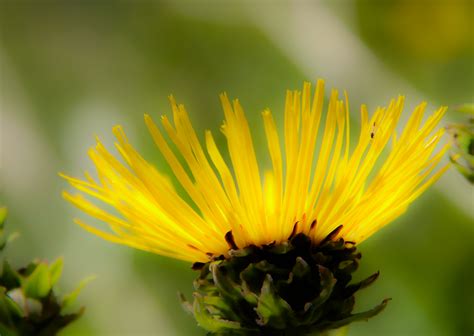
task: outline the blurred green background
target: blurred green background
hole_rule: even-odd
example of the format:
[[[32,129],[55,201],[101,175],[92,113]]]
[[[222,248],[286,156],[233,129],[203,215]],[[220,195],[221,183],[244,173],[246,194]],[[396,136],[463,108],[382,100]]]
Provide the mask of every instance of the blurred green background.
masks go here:
[[[285,89],[300,88],[303,80],[326,79],[328,85],[348,90],[354,123],[358,122],[358,107],[363,101],[372,109],[399,94],[407,94],[406,119],[411,108],[423,100],[428,100],[430,111],[440,105],[454,106],[471,101],[474,90],[473,1],[299,1],[289,2],[267,1],[254,2],[140,1],[117,2],[99,1],[1,1],[0,5],[0,63],[1,125],[0,200],[10,209],[9,230],[21,231],[21,237],[8,250],[8,257],[18,266],[35,257],[51,259],[63,254],[66,263],[61,288],[71,289],[78,280],[90,274],[99,276],[82,294],[79,301],[87,307],[85,316],[63,332],[62,336],[83,335],[205,335],[180,307],[176,294],[179,290],[190,296],[194,274],[188,264],[107,243],[87,233],[72,223],[73,216],[85,217],[61,199],[60,192],[68,186],[57,176],[58,170],[77,175],[92,167],[85,154],[97,134],[111,145],[111,127],[118,123],[123,125],[131,140],[147,159],[162,166],[162,160],[145,128],[143,114],[161,115],[169,112],[167,97],[171,92],[186,106],[200,135],[207,127],[216,133],[223,118],[217,95],[224,90],[241,100],[250,120],[257,148],[265,149],[260,113],[263,108],[270,107],[281,123]],[[360,246],[364,257],[359,277],[381,270],[381,279],[360,298],[358,305],[361,309],[371,307],[385,297],[393,298],[386,311],[369,322],[351,325],[349,335],[470,335],[474,330],[474,237],[473,188],[455,171],[450,171],[400,218]],[[464,119],[450,110],[444,122]]]

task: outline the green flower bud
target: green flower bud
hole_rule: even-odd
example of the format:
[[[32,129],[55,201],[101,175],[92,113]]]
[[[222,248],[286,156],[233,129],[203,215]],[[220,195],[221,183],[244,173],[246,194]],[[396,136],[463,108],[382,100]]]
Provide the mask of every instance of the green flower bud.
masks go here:
[[[474,104],[466,104],[458,107],[455,111],[468,114],[469,118],[465,123],[451,124],[446,127],[447,131],[451,135],[453,144],[454,146],[450,158],[453,163],[459,172],[464,175],[471,184],[474,184]]]
[[[75,299],[81,289],[85,284],[84,280],[72,293],[59,298],[55,286],[61,275],[63,267],[63,259],[59,258],[51,264],[36,260],[30,263],[25,267],[18,270],[13,269],[7,261],[3,260],[3,266],[0,272],[0,336],[42,335],[47,336],[55,335],[59,331],[82,315],[84,308],[72,313],[66,311]],[[6,242],[12,238],[4,238],[3,227],[6,214],[5,208],[0,208],[0,251],[4,249]]]

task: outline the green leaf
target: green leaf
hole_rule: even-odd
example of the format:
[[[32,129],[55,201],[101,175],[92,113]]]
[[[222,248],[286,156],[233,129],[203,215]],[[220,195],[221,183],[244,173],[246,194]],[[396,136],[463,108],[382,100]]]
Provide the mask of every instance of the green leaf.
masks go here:
[[[38,299],[43,298],[47,296],[51,289],[51,280],[49,271],[48,266],[44,263],[39,263],[36,268],[31,275],[24,280],[23,286],[22,286],[27,297]]]
[[[262,287],[256,311],[260,318],[260,320],[256,322],[263,326],[263,325],[278,329],[282,329],[286,327],[289,321],[294,320],[294,313],[290,305],[276,293],[273,284],[273,278],[268,274],[265,279]]]
[[[64,264],[64,260],[61,256],[60,258],[56,259],[49,267],[51,286],[54,286],[57,282],[61,276]]]
[[[2,229],[6,218],[8,213],[7,208],[5,207],[0,207],[0,229]]]
[[[76,300],[78,296],[84,287],[90,282],[95,279],[95,276],[89,276],[81,281],[77,287],[70,293],[64,296],[61,305],[61,313],[65,312],[68,308],[72,306]]]

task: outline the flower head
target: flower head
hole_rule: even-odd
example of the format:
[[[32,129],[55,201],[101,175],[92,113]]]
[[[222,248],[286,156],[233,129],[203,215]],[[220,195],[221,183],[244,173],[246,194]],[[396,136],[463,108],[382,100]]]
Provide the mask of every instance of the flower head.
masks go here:
[[[163,133],[149,115],[145,115],[145,121],[154,140],[191,202],[186,201],[170,180],[146,160],[132,147],[120,125],[113,128],[122,161],[114,157],[99,140],[88,153],[97,170],[97,180],[86,172],[84,180],[62,175],[76,189],[101,201],[116,211],[106,211],[81,194],[63,193],[64,197],[88,214],[108,224],[111,230],[88,225],[76,218],[79,225],[107,240],[170,257],[195,262],[206,262],[212,257],[227,256],[230,249],[283,243],[301,232],[317,244],[337,228],[337,238],[359,243],[402,214],[412,202],[443,174],[447,167],[435,170],[448,147],[435,151],[444,131],[435,129],[446,110],[443,106],[422,122],[426,102],[417,106],[399,136],[396,130],[403,107],[404,97],[392,100],[387,107],[378,107],[370,117],[366,105],[361,107],[360,131],[356,143],[351,145],[348,98],[340,100],[336,90],[331,91],[328,107],[324,108],[324,82],[319,80],[312,98],[310,83],[305,83],[302,91],[288,91],[286,95],[283,132],[279,132],[271,112],[266,109],[262,114],[271,167],[261,167],[255,153],[250,128],[239,100],[230,101],[225,93],[220,97],[226,117],[221,129],[227,141],[230,163],[224,159],[210,131],[205,131],[205,142],[201,143],[183,106],[170,99],[174,121],[162,116]],[[169,139],[177,149],[170,148]]]

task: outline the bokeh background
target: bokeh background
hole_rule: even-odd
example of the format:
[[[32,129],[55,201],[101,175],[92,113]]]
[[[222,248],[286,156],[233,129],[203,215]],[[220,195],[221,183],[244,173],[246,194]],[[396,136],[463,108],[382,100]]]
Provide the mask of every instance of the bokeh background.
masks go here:
[[[358,123],[358,105],[366,102],[371,110],[399,94],[407,94],[406,118],[411,108],[423,100],[428,100],[430,111],[440,105],[454,106],[472,101],[474,89],[473,0],[311,1],[282,2],[278,1],[121,1],[2,1],[0,5],[0,66],[1,122],[0,201],[10,209],[9,227],[22,235],[8,250],[8,257],[18,266],[35,257],[50,259],[64,255],[66,264],[61,288],[69,290],[82,278],[95,273],[98,277],[84,290],[79,301],[88,308],[83,318],[62,332],[62,336],[85,335],[205,335],[183,311],[177,299],[177,292],[191,293],[191,282],[195,275],[188,264],[107,243],[87,233],[72,223],[73,216],[86,217],[61,200],[60,192],[68,186],[57,176],[58,170],[77,175],[92,167],[85,154],[97,135],[112,145],[111,128],[118,123],[123,125],[131,140],[147,159],[162,166],[162,159],[147,133],[143,120],[144,112],[157,116],[169,112],[167,97],[171,92],[186,106],[200,135],[207,127],[216,133],[223,118],[217,95],[224,90],[241,100],[251,122],[256,146],[264,149],[263,128],[259,120],[262,109],[268,107],[281,119],[286,88],[300,88],[303,80],[326,79],[328,85],[348,90],[354,123]],[[359,299],[358,308],[368,308],[387,296],[393,298],[386,311],[369,322],[352,325],[348,335],[470,335],[474,330],[474,237],[473,188],[453,169],[447,174],[400,218],[360,246],[364,256],[359,276],[368,275],[380,269],[382,278]],[[444,122],[464,120],[451,108]]]

